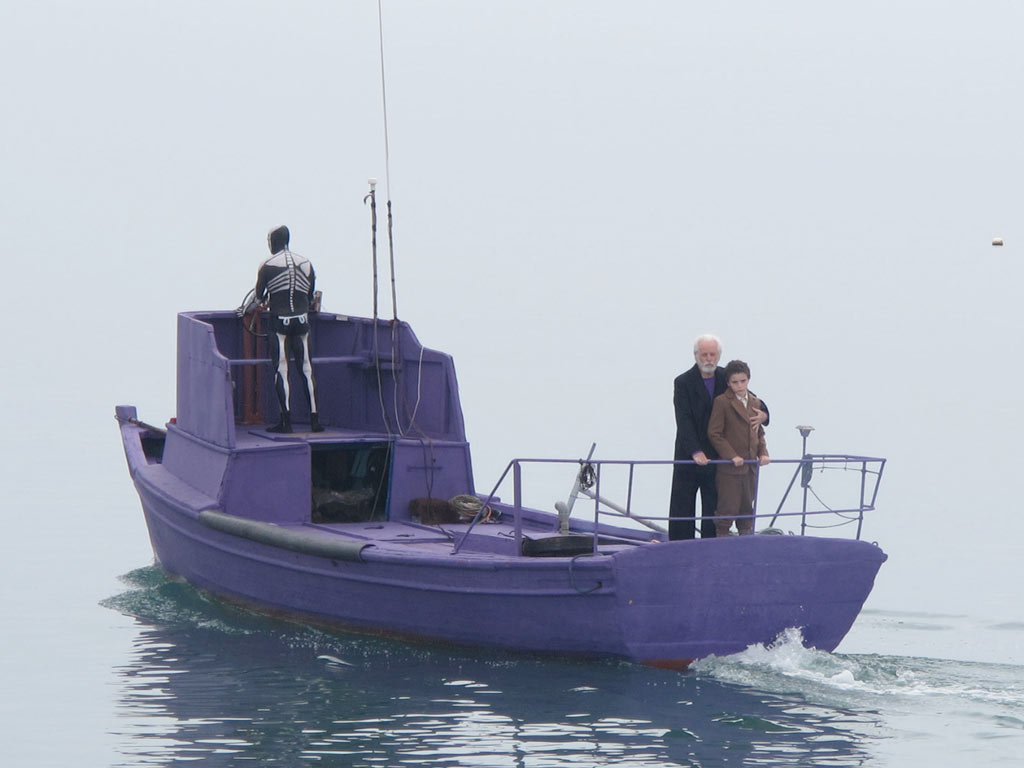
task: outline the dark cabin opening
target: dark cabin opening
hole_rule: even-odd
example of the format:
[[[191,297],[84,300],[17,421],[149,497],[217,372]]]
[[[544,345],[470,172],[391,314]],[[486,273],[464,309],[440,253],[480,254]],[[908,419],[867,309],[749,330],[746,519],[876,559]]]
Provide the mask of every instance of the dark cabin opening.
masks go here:
[[[149,464],[159,463],[162,462],[164,448],[166,436],[162,434],[158,435],[147,433],[141,437],[141,443],[144,455]]]
[[[313,445],[311,453],[312,469],[312,521],[316,523],[354,523],[386,520],[390,457],[390,443],[350,443],[342,444]]]

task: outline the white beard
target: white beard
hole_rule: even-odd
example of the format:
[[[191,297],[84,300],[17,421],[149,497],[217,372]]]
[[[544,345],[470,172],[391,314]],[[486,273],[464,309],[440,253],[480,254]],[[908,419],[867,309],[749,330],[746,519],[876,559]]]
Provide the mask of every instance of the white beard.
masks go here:
[[[710,375],[714,373],[717,367],[717,363],[698,363],[699,370],[706,375]]]

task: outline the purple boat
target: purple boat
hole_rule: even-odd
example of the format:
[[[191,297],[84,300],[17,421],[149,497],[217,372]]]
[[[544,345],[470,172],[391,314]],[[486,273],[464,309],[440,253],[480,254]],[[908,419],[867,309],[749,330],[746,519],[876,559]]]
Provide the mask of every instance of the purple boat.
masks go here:
[[[309,412],[293,411],[293,434],[268,433],[279,413],[263,338],[232,312],[191,312],[178,315],[176,418],[161,429],[139,420],[134,406],[116,407],[130,473],[140,496],[156,560],[167,573],[223,599],[271,614],[352,630],[447,643],[529,651],[615,657],[668,668],[683,668],[695,658],[739,652],[753,644],[769,644],[788,628],[798,627],[807,646],[833,651],[853,624],[886,557],[877,545],[859,539],[863,513],[873,508],[885,460],[867,457],[806,454],[795,461],[788,496],[805,498],[800,511],[770,516],[800,515],[801,535],[779,535],[764,513],[757,514],[758,535],[669,542],[662,529],[666,514],[640,516],[629,501],[622,507],[602,497],[601,481],[613,471],[628,474],[628,499],[633,499],[634,471],[654,462],[565,460],[567,479],[577,478],[568,502],[552,513],[523,505],[523,468],[555,460],[514,459],[494,492],[476,493],[453,361],[449,355],[423,347],[407,324],[320,312],[309,316],[322,432],[302,431]],[[834,464],[858,473],[859,502],[837,512],[856,522],[856,538],[826,538],[802,535],[815,510],[806,509],[810,473]],[[593,513],[581,518],[568,508],[579,497]],[[511,501],[499,499],[496,490],[511,487]]]

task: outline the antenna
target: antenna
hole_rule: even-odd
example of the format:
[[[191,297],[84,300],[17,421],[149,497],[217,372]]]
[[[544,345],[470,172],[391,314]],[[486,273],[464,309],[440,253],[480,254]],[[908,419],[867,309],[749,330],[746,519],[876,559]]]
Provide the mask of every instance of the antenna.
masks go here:
[[[393,312],[393,320],[397,322],[397,300],[392,223],[392,205],[390,187],[390,166],[388,116],[386,93],[386,86],[383,27],[382,0],[378,0],[378,23],[383,120],[385,159],[385,186],[387,217],[387,226],[389,250],[389,259]]]

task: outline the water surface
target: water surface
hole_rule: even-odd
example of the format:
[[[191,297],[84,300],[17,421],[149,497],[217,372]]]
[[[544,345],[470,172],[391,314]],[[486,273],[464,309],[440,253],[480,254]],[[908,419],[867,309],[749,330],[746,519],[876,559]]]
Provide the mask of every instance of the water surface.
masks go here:
[[[625,767],[743,765],[771,766],[934,765],[1013,765],[1024,748],[1024,666],[871,654],[831,654],[803,649],[795,632],[770,648],[757,647],[728,658],[702,660],[682,674],[613,661],[589,661],[456,649],[321,631],[244,612],[210,600],[188,586],[166,580],[157,568],[142,568],[126,576],[126,590],[104,602],[138,623],[130,656],[115,670],[118,765],[169,765],[197,758],[211,765],[261,761],[359,766],[613,766]],[[869,623],[901,621],[889,613],[863,617]],[[925,627],[937,617],[905,617]],[[1023,634],[1022,627],[1001,630]]]

